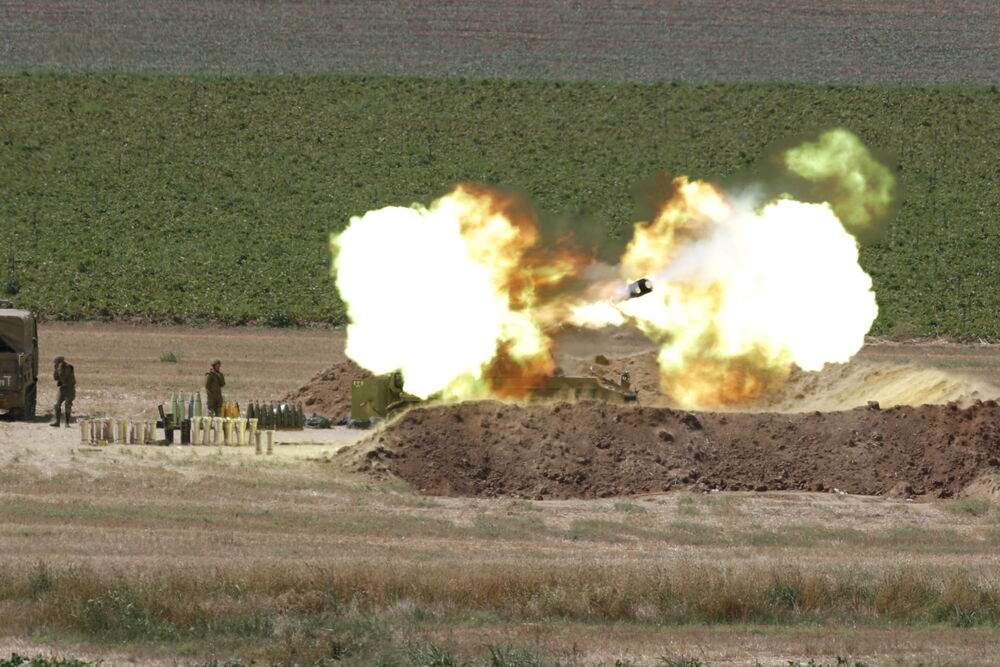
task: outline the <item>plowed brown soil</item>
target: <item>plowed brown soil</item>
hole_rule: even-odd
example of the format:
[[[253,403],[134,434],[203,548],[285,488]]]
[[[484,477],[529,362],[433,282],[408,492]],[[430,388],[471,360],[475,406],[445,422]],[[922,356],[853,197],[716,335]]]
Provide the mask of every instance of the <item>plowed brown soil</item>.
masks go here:
[[[518,406],[488,401],[413,410],[356,446],[359,469],[393,472],[420,491],[431,495],[508,496],[539,499],[604,497],[662,492],[691,487],[703,490],[788,490],[835,491],[869,495],[923,495],[945,498],[961,493],[968,485],[1000,471],[1000,406],[990,399],[963,409],[954,404],[880,409],[874,406],[832,413],[698,413],[640,406],[624,407],[597,402]]]
[[[0,17],[6,70],[101,70],[226,75],[355,73],[359,74],[516,79],[827,82],[900,85],[995,84],[997,79],[996,5],[990,0],[960,0],[936,4],[889,0],[822,4],[801,0],[762,0],[683,2],[498,0],[488,4],[434,0],[406,3],[377,0],[362,2],[306,2],[286,0],[259,2],[152,0],[75,0],[71,2],[5,2]]]

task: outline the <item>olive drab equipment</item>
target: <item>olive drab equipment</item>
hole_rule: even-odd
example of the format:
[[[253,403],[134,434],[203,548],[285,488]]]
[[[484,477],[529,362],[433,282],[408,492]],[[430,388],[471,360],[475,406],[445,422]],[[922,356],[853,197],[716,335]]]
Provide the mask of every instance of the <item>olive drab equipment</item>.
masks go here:
[[[540,378],[526,378],[499,376],[487,376],[487,380],[511,389],[529,401],[568,401],[597,400],[615,403],[632,403],[638,400],[637,391],[632,388],[629,373],[622,373],[617,382],[604,377],[592,369],[588,375],[576,377],[565,376],[560,373]],[[398,371],[387,375],[353,379],[351,412],[346,424],[352,428],[366,428],[381,420],[385,420],[401,412],[407,407],[423,400],[403,391],[403,375]],[[647,278],[642,278],[626,285],[617,302],[643,297],[653,291],[653,282]],[[551,336],[570,325],[566,319],[547,327],[544,331]]]
[[[352,428],[366,428],[380,420],[384,420],[408,405],[421,402],[420,398],[403,391],[403,377],[399,371],[386,375],[352,380],[352,405],[348,426]]]
[[[505,387],[516,388],[526,401],[570,401],[593,400],[624,404],[637,402],[638,393],[632,388],[629,373],[622,373],[617,382],[592,372],[592,375],[575,377],[556,375],[527,380],[510,377],[499,378],[495,376],[490,379],[502,380]],[[404,408],[423,402],[420,398],[404,392],[402,373],[398,372],[375,377],[354,379],[352,383],[352,398],[351,413],[347,421],[348,428],[366,428],[401,413]]]
[[[0,408],[13,416],[29,420],[34,418],[36,411],[38,376],[38,342],[36,317],[30,311],[14,309],[9,301],[0,301]]]

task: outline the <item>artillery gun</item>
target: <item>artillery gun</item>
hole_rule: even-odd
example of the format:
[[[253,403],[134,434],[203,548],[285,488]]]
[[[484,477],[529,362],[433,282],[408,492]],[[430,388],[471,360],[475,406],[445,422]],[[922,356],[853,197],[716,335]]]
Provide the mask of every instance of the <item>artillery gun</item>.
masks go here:
[[[9,301],[0,300],[0,410],[4,410],[11,417],[32,420],[36,411],[38,368],[38,348],[37,321],[34,314],[26,310],[15,309]]]
[[[564,401],[599,400],[614,403],[627,403],[637,401],[637,392],[631,388],[629,373],[621,373],[618,383],[594,373],[586,376],[564,376],[557,370],[556,374],[538,379],[492,378],[509,390],[524,396],[527,401]],[[353,380],[351,413],[347,422],[348,428],[367,428],[380,421],[389,419],[411,405],[425,402],[419,397],[403,391],[403,376],[399,371],[385,375]],[[622,300],[640,297],[652,291],[652,283],[647,279],[641,279],[627,285],[628,293]],[[565,323],[558,323],[545,331],[550,332],[563,327]]]
[[[528,401],[564,401],[599,400],[611,403],[626,403],[638,401],[637,392],[631,389],[629,373],[622,373],[617,383],[599,375],[571,376],[560,375],[557,370],[555,375],[543,377],[540,381],[526,383],[519,387],[509,381],[504,382],[505,388],[520,389]]]
[[[571,376],[555,375],[543,377],[538,381],[527,381],[519,387],[515,381],[505,378],[503,383],[506,389],[520,390],[527,401],[563,401],[600,400],[613,403],[636,402],[638,393],[631,389],[629,374],[624,372],[617,383],[600,376]],[[351,413],[347,423],[348,428],[367,428],[379,422],[393,417],[414,404],[423,403],[424,399],[403,391],[403,377],[398,371],[387,375],[353,380]]]

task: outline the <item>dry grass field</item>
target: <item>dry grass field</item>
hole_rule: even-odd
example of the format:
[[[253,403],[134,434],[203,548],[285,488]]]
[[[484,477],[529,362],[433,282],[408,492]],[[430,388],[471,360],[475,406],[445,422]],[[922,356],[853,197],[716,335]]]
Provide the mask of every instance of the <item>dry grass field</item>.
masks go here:
[[[12,651],[104,659],[106,664],[178,664],[231,659],[313,664],[458,664],[459,660],[493,659],[493,664],[676,664],[663,660],[698,660],[711,665],[786,665],[789,660],[834,665],[838,656],[868,664],[993,665],[1000,643],[1000,506],[988,497],[939,502],[805,493],[688,493],[582,501],[439,498],[420,496],[396,482],[372,480],[347,471],[322,456],[357,437],[354,431],[287,434],[271,458],[241,448],[81,446],[77,430],[0,421],[0,656]],[[44,355],[63,353],[78,366],[81,413],[140,414],[174,390],[194,388],[209,357],[221,356],[237,395],[256,390],[264,399],[281,396],[342,355],[342,335],[333,330],[237,330],[46,324],[41,331]],[[1000,350],[943,345],[868,347],[865,354],[958,367],[994,381]],[[180,361],[159,361],[170,350]]]
[[[343,360],[343,334],[332,329],[292,329],[150,327],[80,323],[50,323],[45,325],[40,340],[40,352],[44,360],[60,353],[74,364],[79,384],[77,405],[84,415],[154,416],[156,403],[167,401],[173,391],[193,392],[200,389],[211,360],[219,358],[227,378],[226,394],[243,399],[275,400],[290,389],[302,385],[331,362]],[[47,398],[44,381],[39,396],[39,406],[50,406],[54,396],[52,382],[47,386],[52,399]],[[176,362],[160,361],[167,355],[174,355]]]

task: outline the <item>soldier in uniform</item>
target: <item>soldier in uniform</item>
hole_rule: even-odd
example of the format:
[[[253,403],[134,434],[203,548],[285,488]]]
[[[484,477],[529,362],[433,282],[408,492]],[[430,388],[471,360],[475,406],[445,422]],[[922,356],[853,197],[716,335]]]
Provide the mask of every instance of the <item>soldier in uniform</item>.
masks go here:
[[[218,416],[221,411],[223,398],[222,393],[222,389],[225,385],[225,378],[221,370],[221,361],[217,359],[212,361],[210,370],[206,372],[205,381],[205,387],[207,402],[207,407],[210,416]]]
[[[58,391],[54,409],[53,421],[49,425],[55,427],[60,426],[60,421],[63,404],[65,404],[65,423],[68,428],[72,421],[72,405],[75,398],[76,381],[73,366],[67,363],[62,355],[53,358],[54,368],[53,377],[57,385]]]

